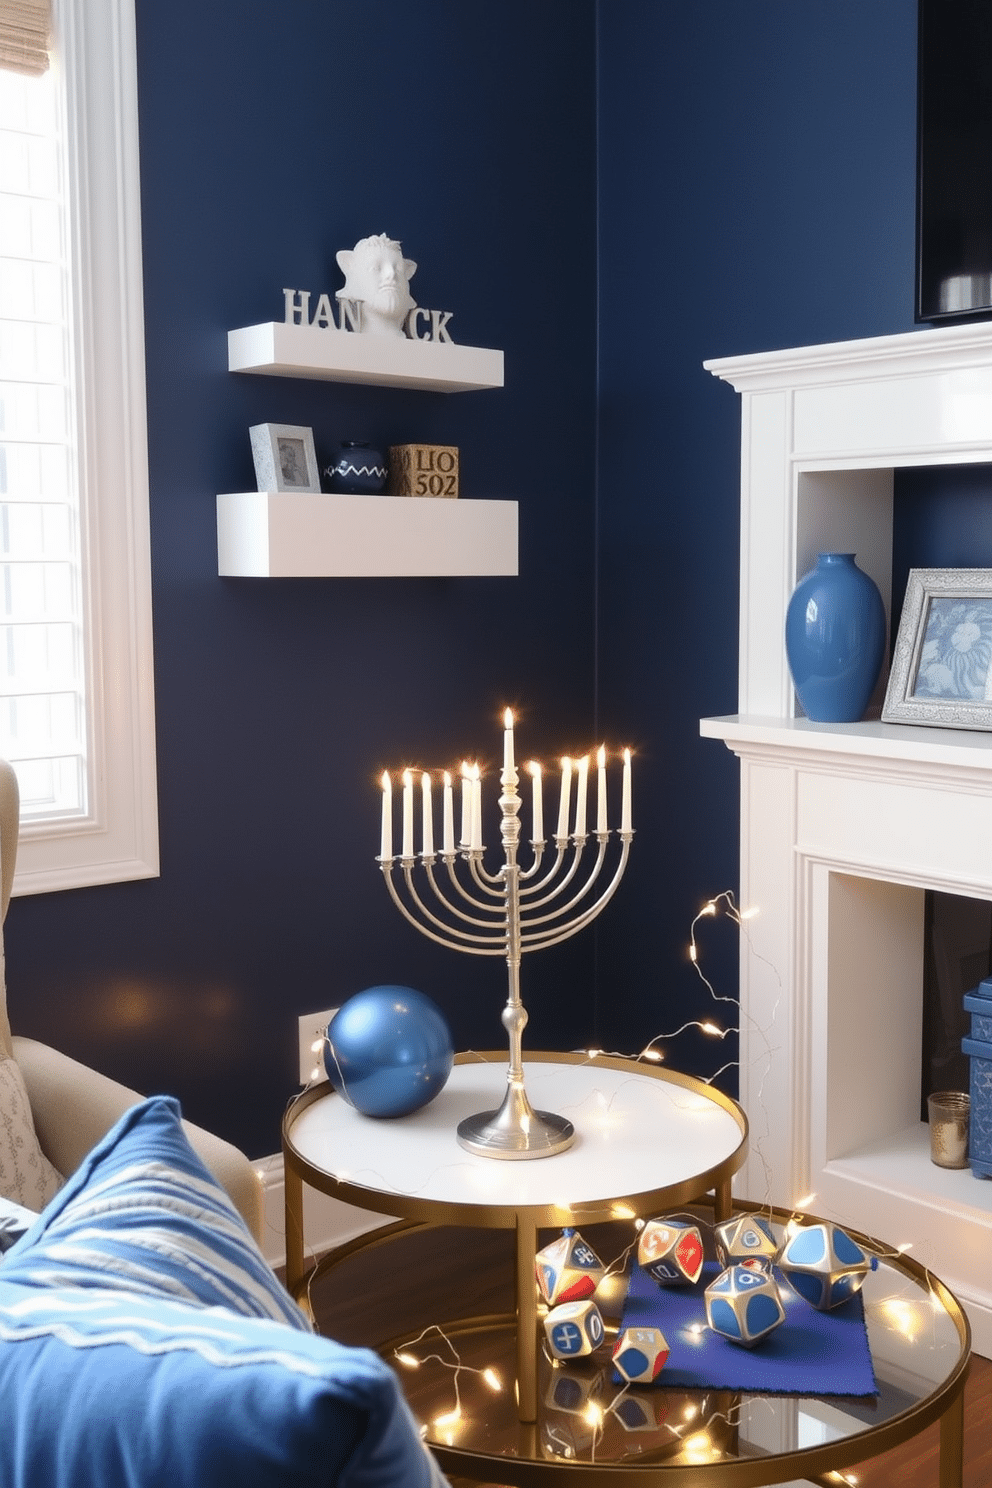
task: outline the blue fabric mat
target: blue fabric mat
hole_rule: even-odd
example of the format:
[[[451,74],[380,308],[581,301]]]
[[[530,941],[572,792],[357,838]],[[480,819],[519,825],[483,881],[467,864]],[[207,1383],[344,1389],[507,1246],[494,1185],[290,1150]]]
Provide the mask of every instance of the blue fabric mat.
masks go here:
[[[671,1352],[656,1385],[677,1388],[701,1388],[808,1395],[839,1395],[862,1396],[878,1394],[868,1343],[861,1294],[828,1313],[819,1312],[793,1291],[776,1271],[786,1321],[754,1349],[746,1349],[714,1333],[707,1327],[704,1289],[721,1271],[716,1262],[707,1262],[697,1285],[689,1287],[661,1287],[638,1266],[633,1268],[621,1326],[653,1326],[661,1329]]]

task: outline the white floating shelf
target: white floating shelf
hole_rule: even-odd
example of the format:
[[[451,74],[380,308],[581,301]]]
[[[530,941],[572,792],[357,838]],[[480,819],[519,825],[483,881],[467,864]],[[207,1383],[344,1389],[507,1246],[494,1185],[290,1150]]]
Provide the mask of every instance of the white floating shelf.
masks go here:
[[[477,576],[515,576],[518,572],[517,501],[250,492],[217,495],[219,575],[251,577]]]
[[[229,371],[266,375],[317,379],[452,392],[503,387],[503,351],[448,343],[366,335],[337,329],[273,322],[228,331]]]

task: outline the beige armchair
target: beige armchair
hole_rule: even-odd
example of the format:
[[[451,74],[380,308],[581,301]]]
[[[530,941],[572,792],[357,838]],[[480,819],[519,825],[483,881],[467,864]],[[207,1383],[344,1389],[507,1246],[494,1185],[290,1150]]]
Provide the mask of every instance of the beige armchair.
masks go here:
[[[125,1110],[141,1101],[142,1095],[35,1040],[11,1035],[6,1003],[6,988],[0,961],[0,1057],[12,1055],[20,1069],[27,1090],[38,1140],[47,1158],[64,1177],[69,1175],[99,1138],[105,1134]],[[183,1123],[192,1146],[225,1189],[259,1242],[262,1235],[261,1183],[247,1158],[236,1147],[191,1123]],[[9,763],[0,759],[0,923],[6,918],[15,868],[19,826],[19,795],[16,776]]]

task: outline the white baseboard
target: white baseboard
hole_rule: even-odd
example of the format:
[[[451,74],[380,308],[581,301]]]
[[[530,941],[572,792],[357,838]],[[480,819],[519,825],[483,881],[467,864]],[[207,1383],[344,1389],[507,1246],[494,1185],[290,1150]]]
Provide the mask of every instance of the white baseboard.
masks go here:
[[[370,1230],[391,1222],[389,1217],[371,1213],[325,1195],[304,1186],[304,1231],[308,1252],[315,1256]],[[286,1260],[283,1161],[280,1153],[254,1161],[253,1165],[261,1180],[263,1191],[263,1253],[272,1267],[282,1267]]]

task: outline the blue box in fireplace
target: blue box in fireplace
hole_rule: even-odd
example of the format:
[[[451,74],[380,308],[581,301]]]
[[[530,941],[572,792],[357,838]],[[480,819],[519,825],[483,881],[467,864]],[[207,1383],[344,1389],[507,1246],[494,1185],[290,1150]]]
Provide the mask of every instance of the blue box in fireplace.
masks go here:
[[[964,997],[964,1007],[971,1015],[971,1036],[962,1039],[962,1051],[970,1057],[970,1093],[971,1099],[969,1145],[969,1160],[974,1176],[992,1177],[992,976],[984,980]]]

